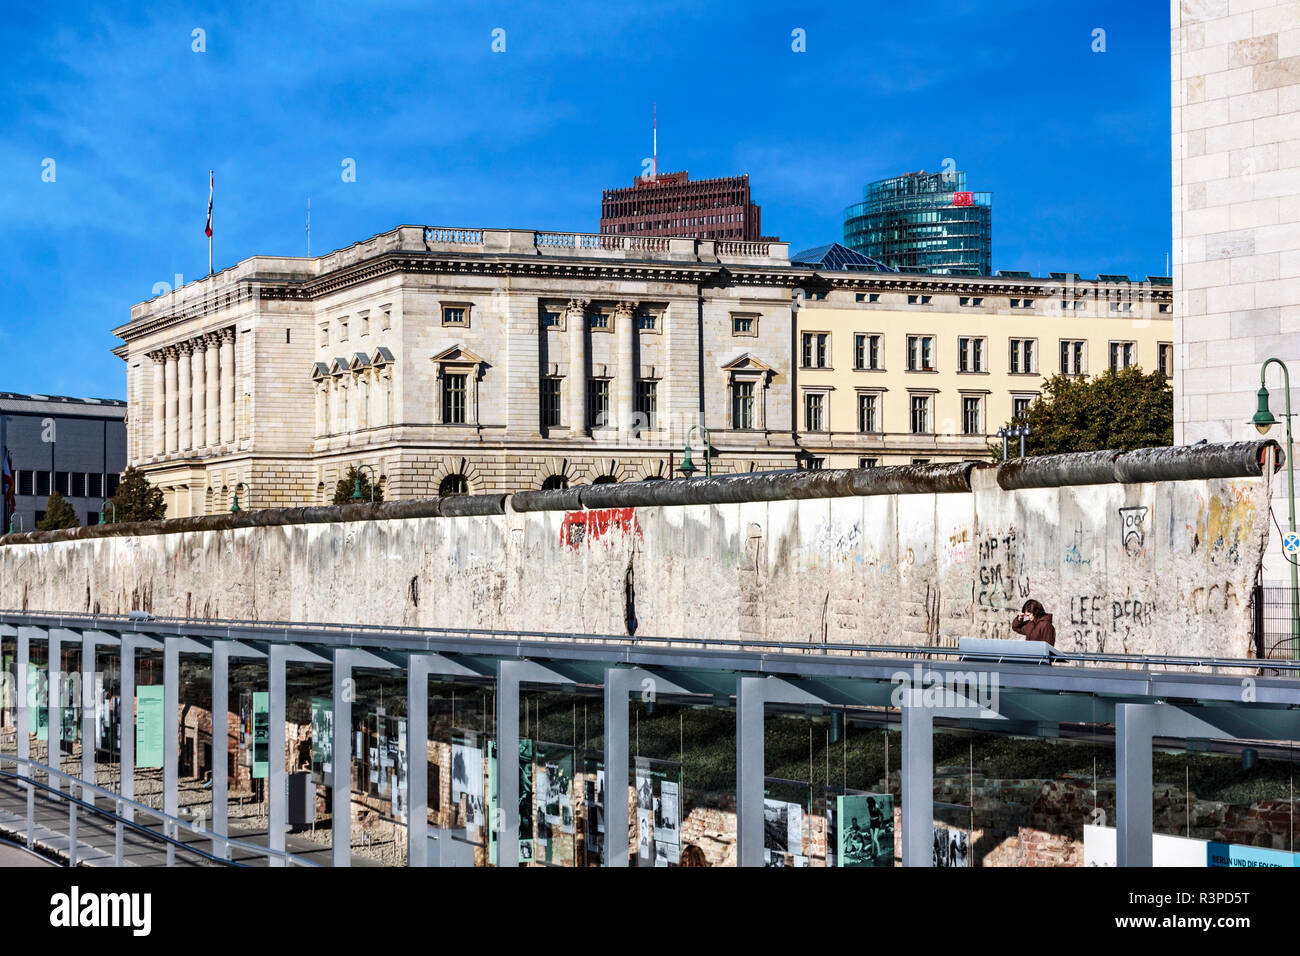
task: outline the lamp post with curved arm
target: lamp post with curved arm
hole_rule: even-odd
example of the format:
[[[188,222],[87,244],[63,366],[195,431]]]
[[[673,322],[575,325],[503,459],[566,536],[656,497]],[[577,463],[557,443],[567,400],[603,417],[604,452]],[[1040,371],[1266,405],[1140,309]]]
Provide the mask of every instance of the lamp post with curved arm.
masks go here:
[[[705,470],[706,477],[711,477],[711,440],[708,428],[700,424],[695,424],[688,428],[682,463],[677,469],[688,479],[698,470],[691,458],[691,437],[694,431],[698,429],[703,432],[704,440]]]
[[[1271,357],[1262,362],[1260,375],[1261,385],[1257,394],[1258,402],[1257,410],[1251,421],[1260,434],[1266,434],[1277,422],[1269,407],[1269,392],[1265,383],[1265,376],[1268,365],[1275,363],[1282,369],[1286,399],[1286,459],[1288,474],[1289,536],[1296,535],[1296,515],[1294,469],[1294,450],[1292,434],[1292,412],[1289,370],[1285,362],[1275,357]],[[1290,567],[1291,587],[1292,644],[1291,653],[1292,658],[1300,657],[1300,577],[1297,566],[1297,557],[1286,554],[1284,549],[1284,555]]]
[[[232,497],[232,503],[230,509],[230,513],[238,513],[242,510],[239,504],[239,489],[243,486],[247,494],[251,489],[245,482],[241,481],[235,485]]]
[[[370,503],[375,504],[375,494],[377,486],[377,479],[374,467],[368,464],[363,464],[357,467],[354,490],[350,498],[353,502],[360,502],[364,500],[361,483],[364,470],[369,469],[370,473],[370,480],[369,484],[370,494]]]

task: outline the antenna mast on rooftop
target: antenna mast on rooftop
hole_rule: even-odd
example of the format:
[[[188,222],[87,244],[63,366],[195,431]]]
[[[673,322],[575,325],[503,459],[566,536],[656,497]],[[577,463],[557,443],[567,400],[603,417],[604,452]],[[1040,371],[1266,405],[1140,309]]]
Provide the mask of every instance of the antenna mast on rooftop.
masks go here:
[[[657,180],[657,101],[653,108],[652,137],[652,156],[653,160],[652,171],[652,175],[653,179]]]

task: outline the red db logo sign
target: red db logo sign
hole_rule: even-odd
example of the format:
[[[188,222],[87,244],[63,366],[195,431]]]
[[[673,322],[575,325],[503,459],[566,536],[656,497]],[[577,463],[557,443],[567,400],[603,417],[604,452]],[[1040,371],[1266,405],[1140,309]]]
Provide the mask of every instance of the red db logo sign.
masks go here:
[[[974,206],[973,192],[955,192],[953,195],[953,206]]]

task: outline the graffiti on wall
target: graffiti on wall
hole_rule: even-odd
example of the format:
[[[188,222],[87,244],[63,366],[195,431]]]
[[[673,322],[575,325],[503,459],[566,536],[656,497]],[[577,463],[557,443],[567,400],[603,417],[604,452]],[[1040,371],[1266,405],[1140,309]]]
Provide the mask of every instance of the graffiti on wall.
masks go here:
[[[1121,520],[1121,544],[1125,553],[1136,556],[1144,552],[1146,532],[1145,524],[1148,511],[1146,506],[1132,506],[1118,509]]]
[[[973,603],[980,618],[980,637],[1012,637],[1006,614],[1018,612],[1020,604],[1030,595],[1030,580],[1023,568],[1017,532],[1012,528],[1004,534],[985,534],[978,539],[976,572],[972,588]]]
[[[560,547],[576,548],[583,545],[590,546],[597,542],[609,544],[613,532],[639,537],[642,533],[633,507],[570,512],[565,515],[560,528]]]

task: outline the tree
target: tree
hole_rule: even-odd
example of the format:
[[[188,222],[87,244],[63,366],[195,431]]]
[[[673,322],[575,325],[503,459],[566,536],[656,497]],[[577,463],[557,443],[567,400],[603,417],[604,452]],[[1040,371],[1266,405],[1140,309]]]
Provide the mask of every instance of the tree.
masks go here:
[[[371,497],[372,485],[369,479],[369,469],[358,472],[357,466],[351,466],[344,477],[338,481],[333,498],[333,505],[341,505],[357,503],[371,503]],[[382,487],[374,485],[374,502],[380,502],[384,500]],[[361,497],[359,501],[353,498],[356,488],[358,475],[360,479],[360,491]]]
[[[133,521],[158,520],[165,517],[166,507],[163,492],[150,484],[141,471],[133,467],[128,467],[123,476],[117,492],[112,499],[113,508],[109,512],[114,521]]]
[[[37,526],[37,530],[46,531],[80,527],[80,522],[73,508],[57,490],[48,495],[46,512]]]
[[[1130,367],[1117,372],[1109,370],[1093,378],[1056,375],[1044,381],[1042,397],[1030,404],[1025,412],[1005,427],[1028,424],[1032,433],[1026,441],[1026,454],[1032,456],[1112,449],[1126,451],[1139,448],[1171,445],[1173,440],[1173,412],[1172,391],[1169,380],[1159,372],[1145,373],[1138,367]],[[1001,460],[1001,440],[989,445],[993,458]],[[1013,455],[1018,440],[1010,439]]]

